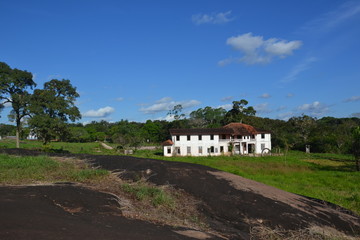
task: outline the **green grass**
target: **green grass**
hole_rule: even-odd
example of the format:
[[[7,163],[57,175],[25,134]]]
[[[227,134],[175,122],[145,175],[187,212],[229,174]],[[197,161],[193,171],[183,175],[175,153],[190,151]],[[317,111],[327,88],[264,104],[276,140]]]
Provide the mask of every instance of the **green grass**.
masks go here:
[[[126,192],[127,192],[134,196],[137,200],[142,201],[149,201],[153,204],[152,205],[156,207],[161,206],[166,206],[173,209],[175,201],[168,193],[158,187],[150,186],[140,183],[142,182],[138,182],[133,184],[129,184],[127,183],[122,185],[122,189]]]
[[[82,154],[116,154],[117,151],[104,149],[99,142],[79,143],[57,142],[52,142],[48,145],[44,147],[41,141],[34,141],[24,140],[20,142],[20,147],[25,149],[42,150],[58,152],[66,152]],[[0,140],[0,148],[15,148],[16,144],[14,140]]]
[[[45,156],[27,157],[10,156],[8,155],[0,154],[0,184],[21,184],[38,183],[61,182],[85,182],[98,179],[108,175],[108,172],[104,170],[86,168],[85,166],[80,166],[70,161],[57,161]]]

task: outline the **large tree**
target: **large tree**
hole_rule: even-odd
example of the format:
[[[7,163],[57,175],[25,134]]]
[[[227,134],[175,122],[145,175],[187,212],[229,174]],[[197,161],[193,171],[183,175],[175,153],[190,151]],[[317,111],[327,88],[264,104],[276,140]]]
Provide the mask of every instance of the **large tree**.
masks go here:
[[[75,105],[75,101],[80,95],[76,92],[76,88],[72,86],[69,80],[60,80],[54,79],[44,84],[44,89],[36,89],[31,98],[30,111],[31,117],[28,122],[29,126],[36,135],[42,139],[45,146],[52,138],[62,138],[62,136],[67,135],[68,131],[67,122],[72,121],[73,122],[81,118],[80,112]]]
[[[248,105],[248,101],[244,99],[239,100],[241,101],[233,101],[233,105],[232,109],[227,112],[224,119],[224,123],[227,124],[233,122],[242,122],[244,117],[247,116],[255,116],[256,112],[256,110],[251,106],[245,107]]]
[[[220,107],[221,108],[213,108],[208,106],[204,108],[201,108],[190,113],[190,119],[192,124],[196,127],[200,127],[214,128],[219,127],[221,126],[221,122],[223,119],[227,111],[224,109]]]
[[[19,148],[20,146],[20,141],[21,123],[23,118],[29,114],[28,107],[30,99],[30,95],[27,91],[28,88],[33,89],[37,84],[33,81],[33,77],[31,73],[26,71],[20,70],[15,68],[13,69],[3,62],[0,62],[0,100],[2,100],[2,104],[11,103],[12,110],[9,116],[11,120],[15,121],[16,125],[16,147]]]

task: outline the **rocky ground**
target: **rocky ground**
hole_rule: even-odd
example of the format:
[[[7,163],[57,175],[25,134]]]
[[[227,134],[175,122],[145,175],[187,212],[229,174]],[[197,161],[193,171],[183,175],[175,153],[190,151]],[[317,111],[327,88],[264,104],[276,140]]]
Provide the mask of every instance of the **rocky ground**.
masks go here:
[[[198,210],[204,217],[209,231],[198,231],[188,228],[157,224],[134,219],[130,219],[123,214],[121,208],[121,196],[96,191],[83,187],[71,184],[39,186],[0,186],[0,239],[120,239],[244,239],[249,239],[255,236],[262,238],[277,230],[283,236],[299,235],[304,234],[300,239],[317,236],[326,235],[354,239],[360,234],[360,217],[353,213],[338,206],[322,201],[286,192],[251,180],[203,166],[192,164],[122,156],[66,155],[66,157],[74,157],[82,159],[95,166],[112,171],[120,178],[132,181],[143,179],[153,184],[170,186],[176,189],[180,189],[198,200],[196,204]],[[29,150],[5,149],[0,151],[11,154],[28,155],[40,154]]]

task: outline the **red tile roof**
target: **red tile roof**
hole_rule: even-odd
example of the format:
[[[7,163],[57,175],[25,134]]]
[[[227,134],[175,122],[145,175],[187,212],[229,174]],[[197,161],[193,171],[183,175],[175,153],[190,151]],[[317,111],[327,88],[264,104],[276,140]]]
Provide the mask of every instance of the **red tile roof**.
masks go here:
[[[227,129],[231,129],[232,130],[234,135],[241,135],[246,136],[253,135],[257,134],[257,130],[253,127],[249,125],[241,123],[231,123],[229,124],[224,126],[223,128]]]
[[[169,139],[165,141],[161,144],[164,146],[172,146],[174,143]]]
[[[268,131],[266,131],[254,128],[253,126],[241,123],[231,123],[221,128],[209,128],[181,129],[170,129],[170,134],[173,135],[205,135],[216,134],[218,135],[223,134],[238,135],[247,136],[254,135],[262,133],[271,133]]]

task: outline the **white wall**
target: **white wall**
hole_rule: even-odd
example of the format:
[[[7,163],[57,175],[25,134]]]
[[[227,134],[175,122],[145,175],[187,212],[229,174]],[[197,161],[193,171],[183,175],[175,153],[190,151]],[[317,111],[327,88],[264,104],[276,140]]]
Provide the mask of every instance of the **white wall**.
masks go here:
[[[173,146],[164,146],[164,156],[172,156],[176,155],[185,156],[191,155],[192,156],[209,156],[207,155],[215,156],[229,153],[228,147],[229,139],[225,140],[219,139],[219,135],[213,135],[213,139],[212,141],[210,135],[201,135],[203,139],[199,140],[199,135],[190,135],[189,141],[187,135],[179,135],[179,140],[175,140],[178,138],[176,136],[172,136]],[[244,136],[240,139],[235,139],[234,138],[235,142],[240,142],[241,149],[241,154],[248,154],[248,144],[254,144],[256,154],[261,154],[262,150],[260,145],[265,144],[264,148],[269,148],[271,151],[271,134],[266,134],[264,139],[261,134],[257,134],[254,139],[252,136]],[[246,143],[247,148],[245,152],[242,146],[242,143]],[[214,147],[214,152],[210,153],[207,150],[212,147]],[[199,153],[199,149],[200,145],[202,148],[202,153]],[[220,152],[220,147],[223,147],[223,152]],[[171,148],[171,153],[168,153],[168,148]],[[177,149],[180,149],[180,154],[178,154]],[[190,147],[190,152],[188,152],[188,147]]]
[[[223,154],[220,151],[220,147],[221,145],[224,149],[224,153],[228,151],[227,142],[223,141],[219,142],[219,135],[213,135],[213,139],[211,139],[211,135],[201,135],[201,140],[199,140],[199,135],[190,135],[190,140],[188,140],[188,136],[186,135],[179,135],[180,138],[178,142],[176,139],[176,135],[172,137],[172,141],[174,142],[173,149],[174,152],[176,148],[180,148],[180,155],[183,156],[191,155],[192,156],[200,156],[215,155],[219,155]],[[212,147],[214,147],[214,152],[212,153],[208,153],[208,149]],[[199,147],[202,147],[202,153],[199,153]],[[188,147],[190,147],[190,154],[188,151]]]

